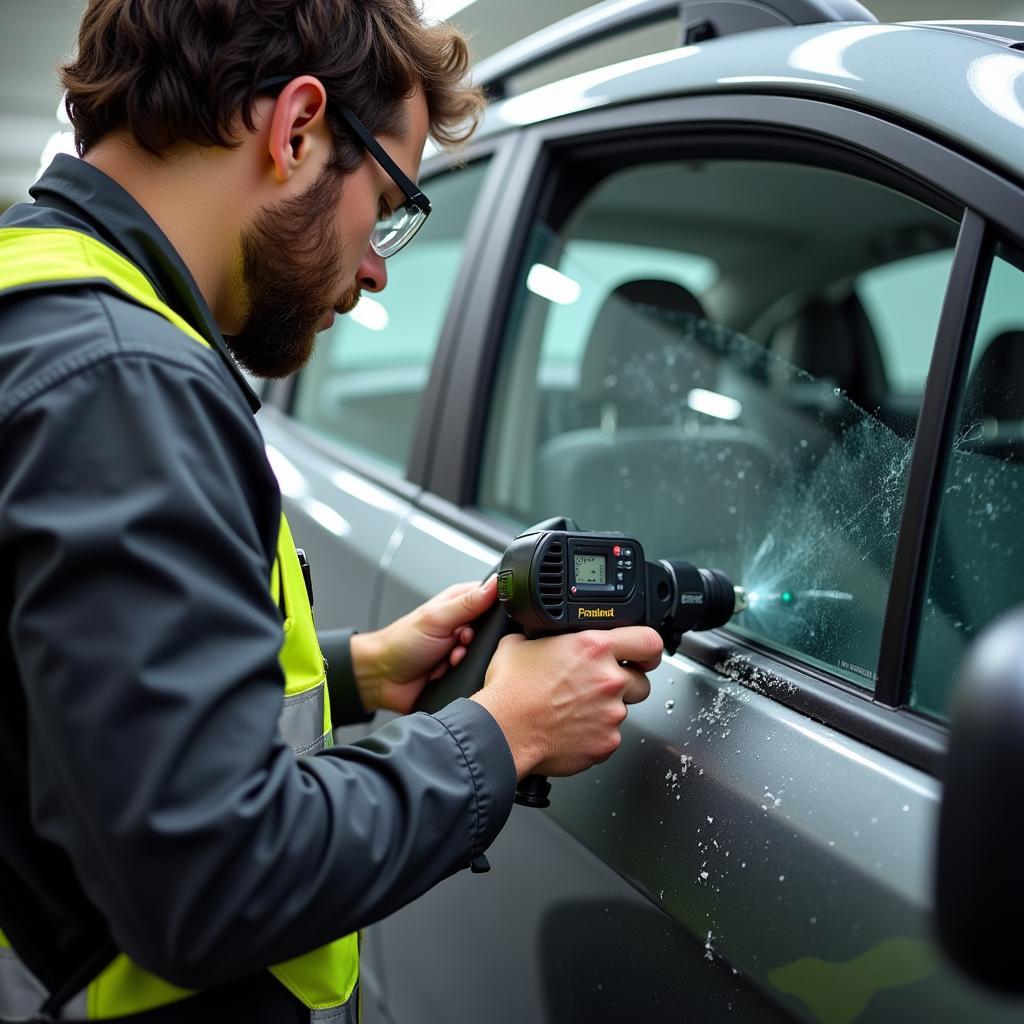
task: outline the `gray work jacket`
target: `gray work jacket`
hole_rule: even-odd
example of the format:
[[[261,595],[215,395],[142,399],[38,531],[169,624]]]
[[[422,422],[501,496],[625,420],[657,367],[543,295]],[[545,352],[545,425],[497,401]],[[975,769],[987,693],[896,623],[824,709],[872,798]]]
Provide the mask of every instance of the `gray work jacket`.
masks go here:
[[[53,946],[54,976],[77,963],[103,925],[138,964],[182,987],[207,988],[250,975],[386,916],[480,854],[492,841],[510,813],[516,779],[510,751],[494,719],[477,703],[459,700],[434,716],[417,714],[391,722],[364,740],[296,760],[276,732],[284,681],[278,662],[282,620],[268,589],[280,514],[280,495],[252,415],[260,403],[235,367],[196,284],[163,233],[136,202],[102,171],[61,155],[30,192],[36,202],[14,206],[0,218],[0,227],[60,227],[83,231],[114,247],[141,269],[164,300],[194,326],[213,346],[202,349],[163,318],[100,286],[31,290],[0,298],[0,653],[0,924],[17,947],[13,918]],[[348,661],[346,634],[324,636],[335,724],[363,716]]]

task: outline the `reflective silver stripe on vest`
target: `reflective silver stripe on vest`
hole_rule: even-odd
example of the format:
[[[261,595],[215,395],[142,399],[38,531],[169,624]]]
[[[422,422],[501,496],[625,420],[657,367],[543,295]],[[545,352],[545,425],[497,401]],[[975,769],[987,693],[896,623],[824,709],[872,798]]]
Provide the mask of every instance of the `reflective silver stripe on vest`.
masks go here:
[[[14,1019],[29,1018],[38,1011],[48,995],[47,991],[11,948],[0,946],[0,1015]],[[65,1019],[72,1018],[85,1019],[87,1011],[87,992],[83,988],[65,1007],[60,1016]]]
[[[327,1021],[331,1024],[358,1024],[359,1018],[359,986],[358,981],[349,999],[343,1004],[333,1008],[311,1011],[310,1018],[311,1024],[322,1024]]]
[[[281,735],[297,757],[324,748],[326,741],[324,733],[325,681],[314,688],[298,694],[285,696],[278,722]]]

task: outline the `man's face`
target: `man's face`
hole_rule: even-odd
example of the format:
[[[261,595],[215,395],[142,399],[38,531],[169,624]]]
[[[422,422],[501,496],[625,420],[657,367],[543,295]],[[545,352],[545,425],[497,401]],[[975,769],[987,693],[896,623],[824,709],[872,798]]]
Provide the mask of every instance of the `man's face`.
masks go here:
[[[243,283],[248,297],[248,314],[240,332],[226,339],[236,360],[255,376],[275,378],[287,376],[304,366],[313,352],[316,332],[332,326],[335,313],[347,313],[354,307],[362,290],[377,292],[384,288],[388,277],[383,260],[369,246],[370,232],[383,209],[395,209],[406,200],[400,189],[368,153],[358,169],[342,177],[327,166],[303,193],[281,200],[261,211],[241,235]],[[427,103],[421,91],[405,101],[408,128],[403,138],[381,135],[378,140],[403,171],[415,182],[428,127]]]

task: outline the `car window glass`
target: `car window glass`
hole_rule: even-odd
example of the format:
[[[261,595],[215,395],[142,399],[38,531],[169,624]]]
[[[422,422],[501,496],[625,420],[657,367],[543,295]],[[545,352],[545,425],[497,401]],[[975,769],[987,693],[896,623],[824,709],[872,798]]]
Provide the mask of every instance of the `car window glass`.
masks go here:
[[[365,292],[354,310],[320,336],[313,359],[298,377],[292,413],[297,419],[343,445],[398,469],[405,469],[424,389],[462,257],[464,240],[469,218],[486,170],[484,162],[424,182],[434,210],[414,240],[387,263],[388,281],[386,289],[376,296]]]
[[[553,384],[561,375],[565,386],[576,386],[585,348],[606,296],[635,277],[649,277],[668,280],[699,294],[709,289],[717,277],[717,266],[704,256],[656,247],[588,239],[570,239],[565,246],[562,258],[563,266],[584,268],[588,287],[575,289],[573,279],[539,263],[531,266],[526,288],[549,298],[553,302],[544,327],[541,349],[540,378]]]
[[[856,293],[873,328],[890,390],[894,394],[919,392],[930,362],[938,315],[949,271],[949,253],[941,248],[935,251],[896,260],[860,274],[856,289]]]
[[[713,160],[647,165],[613,175],[593,189],[559,232],[538,223],[522,269],[491,411],[481,475],[480,506],[518,527],[558,514],[573,517],[582,528],[622,530],[638,536],[650,557],[675,557],[723,569],[752,592],[753,604],[730,628],[823,666],[860,685],[872,686],[916,417],[958,225],[905,195],[847,174],[796,164]],[[899,346],[901,329],[928,350],[894,385],[883,352]],[[917,272],[928,281],[917,289],[896,286]]]
[[[1024,266],[1019,258],[1004,250],[994,261],[978,327],[962,408],[949,463],[930,581],[924,610],[910,701],[916,709],[938,716],[945,715],[955,667],[974,636],[999,615],[1024,601],[1024,533],[1021,529],[1021,513],[1024,508]]]

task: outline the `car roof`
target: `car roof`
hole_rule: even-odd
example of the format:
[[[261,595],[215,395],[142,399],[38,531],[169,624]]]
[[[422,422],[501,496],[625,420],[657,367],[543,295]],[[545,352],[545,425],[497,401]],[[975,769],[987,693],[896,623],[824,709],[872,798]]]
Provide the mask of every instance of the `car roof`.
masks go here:
[[[947,140],[1021,182],[1024,177],[1024,53],[1011,45],[1024,36],[1024,26],[1016,23],[968,23],[920,24],[839,23],[751,31],[649,55],[580,74],[490,104],[480,131],[480,138],[573,113],[648,99],[694,94],[765,93],[811,97],[878,112]]]

